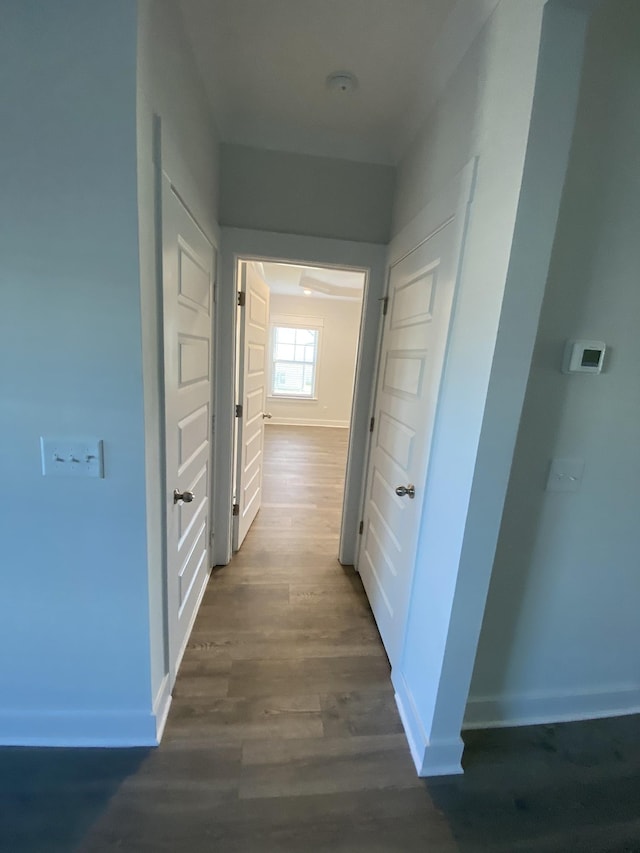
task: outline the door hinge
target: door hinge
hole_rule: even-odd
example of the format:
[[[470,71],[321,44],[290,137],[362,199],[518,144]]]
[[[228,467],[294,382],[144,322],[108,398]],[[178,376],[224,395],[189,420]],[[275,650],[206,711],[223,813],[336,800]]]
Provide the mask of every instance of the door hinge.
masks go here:
[[[375,422],[375,418],[373,415],[370,420],[369,431],[371,434],[374,430]]]
[[[239,307],[244,307],[246,303],[246,293],[242,291],[239,291],[238,294],[237,299],[237,303]]]
[[[242,418],[243,416],[243,406],[240,404],[236,404],[235,409],[235,417],[238,418]]]
[[[386,316],[387,314],[389,298],[390,297],[386,296],[381,299],[382,305],[382,312],[383,316]]]
[[[213,435],[215,432],[215,413],[211,418],[211,431]]]
[[[232,515],[235,516],[239,516],[239,504],[235,502],[232,506]]]
[[[364,523],[362,520],[359,525],[359,529],[358,531],[359,535],[362,535],[363,533],[364,527]]]

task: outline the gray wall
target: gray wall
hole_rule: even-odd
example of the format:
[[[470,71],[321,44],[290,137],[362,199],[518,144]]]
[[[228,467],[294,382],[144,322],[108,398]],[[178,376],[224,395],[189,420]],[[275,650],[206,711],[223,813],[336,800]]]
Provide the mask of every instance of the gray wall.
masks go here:
[[[592,22],[574,142],[487,607],[466,719],[472,723],[560,719],[637,710],[640,706],[640,665],[637,634],[640,603],[640,528],[638,523],[640,500],[640,385],[638,381],[640,296],[638,273],[640,264],[640,8],[634,0],[614,0],[603,5]],[[560,367],[566,338],[604,339],[610,347],[605,372],[600,376],[561,374]],[[586,461],[581,491],[569,495],[544,491],[549,463],[553,457],[577,457]]]
[[[151,739],[148,604],[145,528],[144,440],[136,188],[136,8],[129,0],[67,0],[63,3],[11,0],[3,3],[0,33],[0,75],[5,82],[0,107],[1,224],[0,229],[0,432],[3,447],[0,476],[5,492],[2,516],[2,594],[0,598],[0,742],[117,742],[126,734],[141,742]],[[45,478],[41,474],[39,436],[103,438],[105,442],[105,479]]]
[[[395,176],[394,167],[223,144],[221,148],[220,183],[220,224],[224,226],[375,243],[388,243]]]
[[[153,707],[163,698],[158,694],[167,668],[165,643],[164,604],[163,528],[164,484],[161,477],[164,465],[162,427],[160,344],[158,337],[160,310],[156,264],[158,253],[155,227],[156,193],[154,184],[153,117],[159,117],[161,128],[162,166],[211,240],[216,243],[218,192],[218,140],[209,106],[176,5],[170,0],[138,0],[138,69],[137,92],[139,226],[140,232],[140,280],[143,321],[142,336],[144,379],[148,549]]]
[[[161,116],[168,171],[208,231],[216,232],[217,138],[175,7],[167,0],[149,2],[67,0],[63,5],[13,0],[3,5],[0,51],[2,79],[11,80],[0,105],[2,206],[0,292],[0,432],[6,451],[0,460],[0,478],[13,492],[2,518],[4,588],[0,618],[0,743],[103,744],[153,743],[157,732],[152,706],[164,673],[160,490],[161,457],[152,127],[154,113]],[[39,436],[62,438],[96,437],[105,440],[105,479],[45,478],[41,476]]]

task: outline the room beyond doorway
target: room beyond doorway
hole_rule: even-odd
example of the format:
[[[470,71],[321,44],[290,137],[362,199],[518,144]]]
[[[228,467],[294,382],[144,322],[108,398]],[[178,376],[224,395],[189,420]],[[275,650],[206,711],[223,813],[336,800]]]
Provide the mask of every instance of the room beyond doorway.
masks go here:
[[[233,551],[239,550],[263,503],[263,486],[265,431],[275,428],[324,429],[341,433],[347,458],[356,378],[359,367],[360,338],[363,322],[363,304],[367,281],[367,270],[313,266],[290,262],[238,257],[236,273],[239,297],[236,318],[236,346],[235,369],[236,415],[234,432],[233,525]],[[341,519],[343,490],[335,496]],[[336,532],[340,538],[341,522],[339,518]],[[343,483],[346,475],[346,462],[341,474]]]
[[[326,555],[328,559],[337,555],[340,531],[343,495],[348,443],[347,429],[275,424],[268,426],[265,432],[265,464],[262,508],[244,543],[243,555],[261,551],[294,553],[300,550]]]
[[[285,261],[309,267],[328,267],[333,269],[358,270],[366,275],[358,353],[358,368],[354,391],[342,526],[339,548],[339,560],[346,565],[354,564],[359,537],[358,532],[361,517],[361,499],[369,441],[369,430],[382,316],[381,300],[384,295],[386,280],[386,245],[232,228],[222,228],[221,235],[219,286],[216,293],[217,325],[214,449],[213,551],[214,565],[226,565],[232,557],[232,523],[235,414],[237,395],[235,376],[237,299],[239,294],[238,259],[277,263]]]
[[[366,274],[362,271],[264,261],[257,265],[270,291],[269,385],[267,389],[267,400],[273,423],[292,423],[303,426],[348,427],[350,423],[358,345]]]

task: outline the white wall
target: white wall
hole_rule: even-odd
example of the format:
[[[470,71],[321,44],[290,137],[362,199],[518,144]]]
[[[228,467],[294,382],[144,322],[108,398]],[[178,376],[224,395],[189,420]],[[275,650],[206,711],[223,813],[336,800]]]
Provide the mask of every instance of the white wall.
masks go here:
[[[164,484],[162,480],[163,454],[161,391],[162,378],[158,356],[160,345],[158,338],[160,309],[156,263],[157,253],[155,224],[154,115],[159,117],[162,166],[211,240],[217,244],[218,152],[217,133],[176,5],[168,0],[138,0],[138,63],[137,108],[141,299],[143,319],[142,336],[144,369],[148,550],[151,629],[152,688],[155,711],[161,718],[164,704],[168,700],[163,679],[168,671],[165,643],[164,604],[163,532],[162,523]]]
[[[395,169],[389,166],[251,148],[239,145],[223,144],[221,148],[220,222],[223,226],[372,243],[388,243],[395,176]]]
[[[0,600],[0,743],[152,743],[155,735],[150,696],[148,601],[145,526],[145,488],[136,183],[136,7],[131,2],[9,0],[3,4],[0,32],[0,75],[5,83],[0,104],[1,223],[0,228],[0,433],[2,440],[0,479],[5,490],[1,523],[3,585]],[[46,478],[41,475],[39,436],[103,438],[105,442],[105,479]]]
[[[591,25],[575,136],[543,308],[467,712],[468,724],[500,724],[594,716],[640,710],[640,665],[637,636],[640,595],[638,507],[640,503],[640,393],[638,389],[640,290],[638,286],[640,197],[640,9],[634,0],[614,0],[604,4]],[[564,340],[576,337],[606,340],[611,350],[602,376],[566,376],[560,370]],[[582,489],[574,495],[544,491],[549,463],[553,457],[577,457],[586,461]]]
[[[548,4],[542,32],[543,3],[530,0],[501,2],[449,81],[443,95],[399,169],[394,216],[394,234],[449,182],[471,157],[478,157],[474,194],[434,433],[403,656],[391,673],[418,771],[426,775],[459,771],[462,743],[459,737],[488,586],[545,281],[570,144],[581,63],[585,17],[579,10],[564,8],[560,3]]]
[[[313,318],[322,321],[321,339],[316,382],[316,400],[279,399],[273,396],[267,398],[267,409],[273,415],[272,424],[293,424],[348,427],[350,421],[354,380],[362,306],[362,302],[271,294],[270,317],[287,315]]]

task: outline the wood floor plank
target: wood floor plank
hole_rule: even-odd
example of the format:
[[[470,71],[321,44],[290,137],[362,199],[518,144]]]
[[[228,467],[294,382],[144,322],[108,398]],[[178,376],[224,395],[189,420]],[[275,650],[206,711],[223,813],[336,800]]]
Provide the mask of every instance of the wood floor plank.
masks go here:
[[[382,735],[393,733],[402,734],[403,729],[398,715],[395,699],[385,684],[378,690],[357,691],[353,690],[342,693],[333,693],[321,696],[322,717],[325,736],[345,736]]]
[[[215,630],[203,628],[193,635],[189,643],[188,660],[211,659],[219,658],[227,663],[231,660],[276,660],[368,656],[379,658],[381,641],[375,628],[369,621],[347,628],[326,628],[289,630],[283,629],[262,631],[254,630]]]
[[[230,696],[226,698],[184,696],[174,704],[165,735],[167,742],[181,740],[187,743],[191,740],[208,740],[213,746],[243,743],[247,740],[258,738],[269,738],[277,743],[293,738],[322,737],[324,733],[319,695],[298,693],[294,695],[276,695]]]
[[[302,695],[312,692],[316,693],[341,692],[351,689],[389,687],[389,668],[386,659],[379,657],[348,656],[348,657],[291,659],[279,660],[255,660],[233,661],[229,678],[229,696],[296,695]]]
[[[282,629],[297,630],[328,628],[338,629],[351,626],[368,625],[372,624],[371,614],[354,602],[353,605],[338,604],[334,606],[318,607],[312,602],[305,601],[294,604],[260,606],[259,604],[239,605],[234,608],[225,607],[224,604],[211,604],[206,610],[212,624],[219,629],[224,628],[231,631],[239,624],[248,625],[260,630],[269,630],[276,624]],[[203,630],[203,626],[199,626],[198,631]]]
[[[241,798],[277,797],[326,794],[374,789],[422,787],[421,781],[416,777],[405,738],[401,734],[370,737],[348,737],[316,739],[295,739],[281,745],[270,740],[244,744],[239,793]]]

